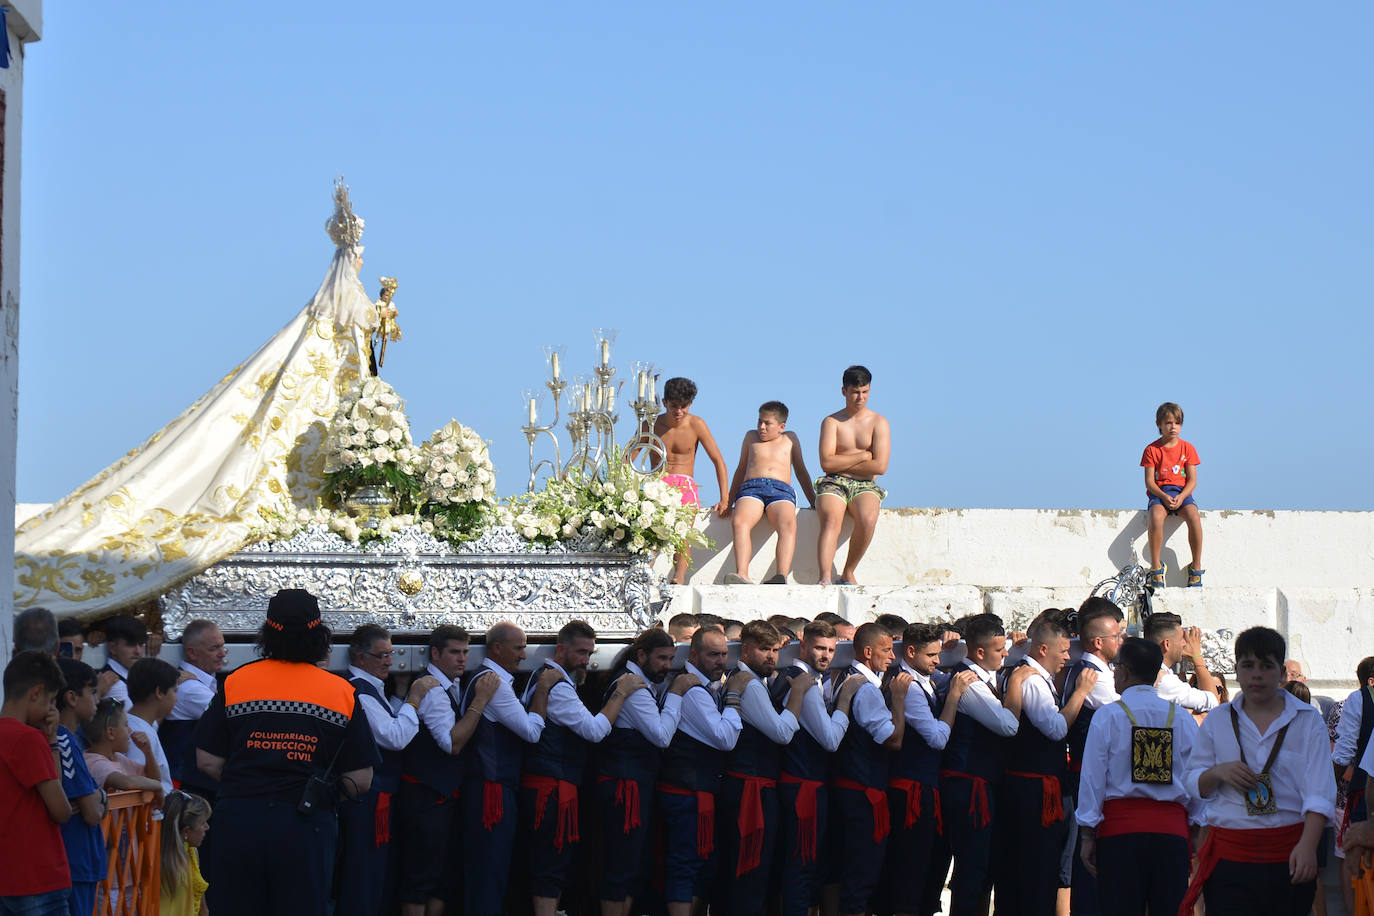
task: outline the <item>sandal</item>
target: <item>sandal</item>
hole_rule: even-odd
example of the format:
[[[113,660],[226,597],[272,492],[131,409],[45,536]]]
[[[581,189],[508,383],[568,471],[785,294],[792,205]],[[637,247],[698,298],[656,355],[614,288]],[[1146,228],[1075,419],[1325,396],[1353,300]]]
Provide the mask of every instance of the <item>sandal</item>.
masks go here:
[[[1148,571],[1148,586],[1162,588],[1165,584],[1165,575],[1167,568],[1167,564],[1161,563],[1160,567],[1156,569],[1152,569]]]
[[[1205,569],[1196,569],[1189,564],[1186,568],[1187,576],[1187,587],[1202,587],[1203,583],[1202,578],[1206,571]]]

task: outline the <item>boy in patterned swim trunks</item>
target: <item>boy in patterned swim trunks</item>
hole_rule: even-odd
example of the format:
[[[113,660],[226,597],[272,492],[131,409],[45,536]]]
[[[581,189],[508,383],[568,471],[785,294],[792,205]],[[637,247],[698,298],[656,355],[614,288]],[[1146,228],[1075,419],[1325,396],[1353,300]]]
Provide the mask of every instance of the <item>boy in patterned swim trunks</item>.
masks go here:
[[[820,528],[817,546],[819,585],[829,585],[839,537],[846,513],[854,522],[845,564],[837,583],[843,585],[857,584],[855,572],[873,537],[881,503],[887,493],[873,478],[886,472],[890,456],[890,434],[887,419],[867,407],[872,375],[864,366],[855,365],[847,368],[842,375],[842,390],[846,403],[845,408],[823,419],[820,437],[820,465],[825,475],[815,481]]]
[[[716,469],[721,500],[712,508],[723,519],[728,513],[728,504],[725,497],[728,491],[727,469],[724,460],[704,419],[689,413],[697,392],[697,385],[689,379],[677,377],[665,381],[663,398],[665,411],[655,419],[654,433],[663,440],[666,449],[663,481],[681,490],[683,505],[700,505],[699,487],[694,478],[695,455],[698,445],[703,448]],[[675,559],[671,583],[683,585],[690,556],[682,552]]]
[[[785,584],[791,569],[796,539],[796,496],[790,483],[794,470],[812,509],[815,505],[815,493],[801,453],[801,445],[795,433],[785,431],[788,408],[781,401],[769,401],[760,406],[756,429],[747,433],[743,441],[739,462],[730,488],[730,502],[733,513],[733,532],[736,572],[724,577],[727,584],[751,583],[748,573],[752,551],[751,530],[766,515],[778,534],[775,575],[765,580],[765,584]]]

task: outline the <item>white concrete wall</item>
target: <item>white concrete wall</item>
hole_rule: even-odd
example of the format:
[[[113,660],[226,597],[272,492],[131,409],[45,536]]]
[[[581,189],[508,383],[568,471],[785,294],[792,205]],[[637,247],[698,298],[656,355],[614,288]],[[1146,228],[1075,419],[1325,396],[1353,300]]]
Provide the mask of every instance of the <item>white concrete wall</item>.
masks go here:
[[[4,342],[0,350],[0,556],[13,556],[14,548],[18,391],[18,356],[20,285],[20,210],[22,139],[22,96],[24,61],[27,44],[40,39],[42,0],[8,0],[6,23],[11,54],[9,67],[0,71],[0,89],[4,90],[6,102],[3,174],[3,232],[0,236],[0,314],[3,318]],[[13,563],[0,564],[0,653],[0,657],[9,658],[11,648],[11,625],[13,613],[14,570]]]
[[[1145,520],[1143,512],[1122,510],[889,509],[883,511],[874,541],[858,572],[862,586],[821,588],[811,585],[769,586],[723,586],[723,574],[734,569],[730,523],[713,518],[705,527],[715,546],[696,551],[687,586],[672,590],[670,612],[705,611],[742,620],[782,613],[809,618],[828,610],[860,623],[887,611],[909,619],[952,619],[986,610],[1000,615],[1012,626],[1022,626],[1043,608],[1078,606],[1096,585],[1145,552]],[[1179,613],[1188,624],[1235,633],[1253,624],[1275,627],[1288,638],[1290,656],[1302,662],[1314,689],[1337,696],[1354,684],[1354,665],[1374,651],[1374,512],[1254,512],[1203,512],[1206,587],[1186,590],[1181,569],[1190,560],[1185,532],[1176,520],[1166,524],[1165,560],[1169,566],[1168,586],[1155,595],[1155,609]],[[816,515],[805,509],[800,514],[795,578],[802,583],[816,582]],[[756,529],[750,576],[757,582],[771,573],[776,538],[766,523]],[[847,525],[836,561],[840,565],[846,552]]]

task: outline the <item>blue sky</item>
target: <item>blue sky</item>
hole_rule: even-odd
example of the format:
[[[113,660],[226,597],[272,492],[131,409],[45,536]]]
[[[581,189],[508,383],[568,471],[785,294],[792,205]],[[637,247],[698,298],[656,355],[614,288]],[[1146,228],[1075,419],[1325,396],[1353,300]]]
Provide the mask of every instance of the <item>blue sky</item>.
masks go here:
[[[1371,509],[1370,341],[1374,222],[1371,7],[1362,3],[971,4],[762,2],[747,4],[271,4],[254,10],[203,4],[51,4],[25,62],[19,500],[48,502],[70,491],[171,418],[288,321],[316,290],[333,250],[323,230],[333,175],[343,171],[367,225],[365,279],[397,275],[404,337],[382,373],[405,397],[419,438],[456,416],[490,440],[503,493],[525,485],[520,391],[541,380],[543,343],[567,343],[571,370],[591,367],[593,327],[618,327],[617,364],[647,358],[700,384],[696,410],[714,429],[731,468],[760,401],[786,400],[813,470],[820,418],[841,406],[839,373],[854,361],[874,371],[872,405],[893,422],[888,506],[1135,507],[1145,503],[1138,461],[1161,400],[1180,401],[1202,461],[1198,499],[1205,509]]]

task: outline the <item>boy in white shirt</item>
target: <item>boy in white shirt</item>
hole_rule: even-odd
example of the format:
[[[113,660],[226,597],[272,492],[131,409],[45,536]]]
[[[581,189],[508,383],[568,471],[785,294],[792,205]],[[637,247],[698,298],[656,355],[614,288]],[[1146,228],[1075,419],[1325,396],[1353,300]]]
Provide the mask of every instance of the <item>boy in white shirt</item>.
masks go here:
[[[1316,709],[1281,689],[1286,648],[1282,635],[1271,629],[1257,626],[1241,633],[1234,646],[1240,695],[1205,718],[1188,764],[1185,785],[1190,795],[1203,800],[1209,835],[1199,855],[1199,865],[1181,911],[1189,911],[1200,892],[1210,913],[1248,912],[1297,916],[1308,913],[1316,893],[1316,849],[1325,825],[1333,818],[1336,791],[1326,727]]]

